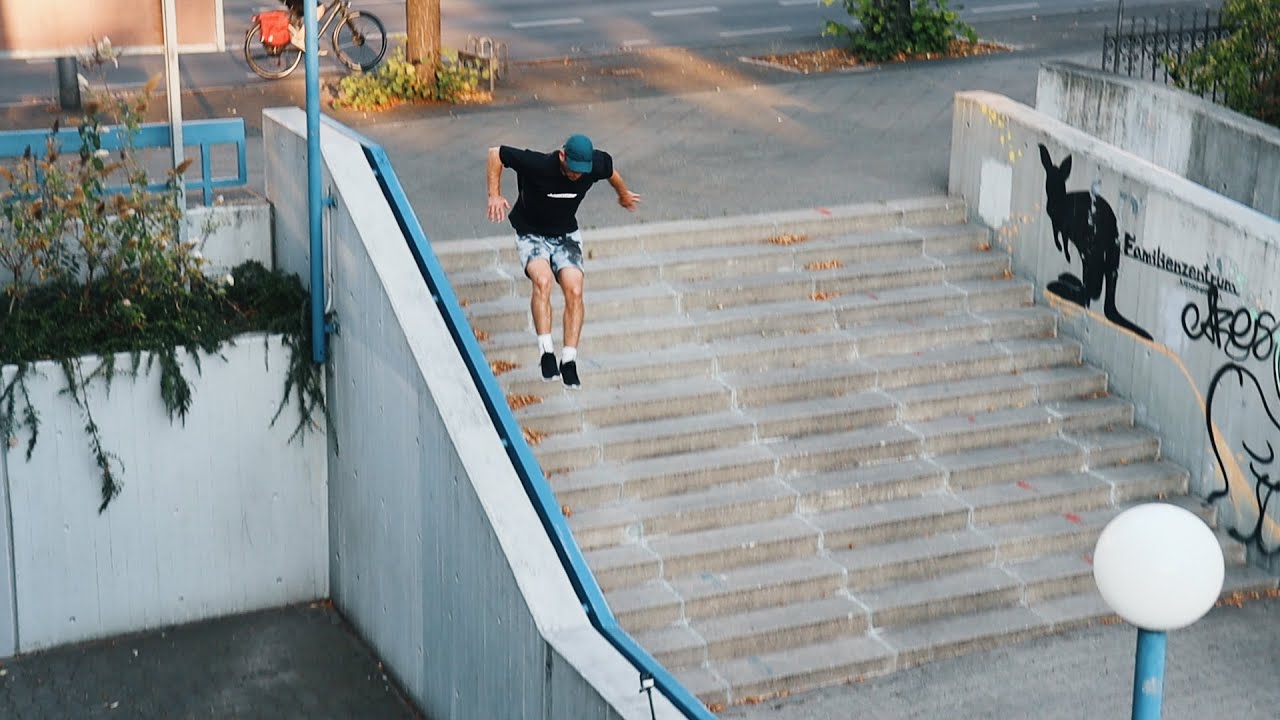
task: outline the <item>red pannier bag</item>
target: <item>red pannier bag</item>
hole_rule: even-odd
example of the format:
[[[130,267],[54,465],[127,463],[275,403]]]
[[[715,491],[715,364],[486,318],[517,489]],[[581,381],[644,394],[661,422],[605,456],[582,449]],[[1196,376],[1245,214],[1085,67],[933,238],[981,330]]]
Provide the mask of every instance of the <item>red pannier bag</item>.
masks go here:
[[[262,12],[257,16],[261,29],[262,43],[269,47],[280,47],[290,43],[289,20],[289,13],[284,10]]]

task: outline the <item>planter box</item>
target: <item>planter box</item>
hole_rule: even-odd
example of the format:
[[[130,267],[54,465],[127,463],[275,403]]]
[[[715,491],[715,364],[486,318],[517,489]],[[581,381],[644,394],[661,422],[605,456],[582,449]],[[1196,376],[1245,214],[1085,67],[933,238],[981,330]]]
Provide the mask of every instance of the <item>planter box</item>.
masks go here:
[[[0,620],[0,657],[62,644],[320,598],[328,596],[327,450],[324,432],[313,432],[289,442],[298,417],[291,402],[273,428],[270,423],[282,395],[290,355],[279,336],[247,335],[218,355],[202,357],[201,372],[187,355],[178,355],[193,390],[193,402],[185,422],[170,422],[159,396],[159,366],[130,377],[131,357],[116,356],[116,376],[108,389],[98,380],[89,389],[89,407],[100,428],[105,449],[116,455],[123,490],[100,515],[100,476],[90,451],[83,413],[61,392],[67,384],[60,366],[41,362],[27,381],[32,404],[40,414],[40,434],[31,460],[25,460],[26,433],[5,443],[0,454]],[[97,357],[82,360],[86,375],[99,364]],[[11,365],[2,371],[6,384],[17,370]]]

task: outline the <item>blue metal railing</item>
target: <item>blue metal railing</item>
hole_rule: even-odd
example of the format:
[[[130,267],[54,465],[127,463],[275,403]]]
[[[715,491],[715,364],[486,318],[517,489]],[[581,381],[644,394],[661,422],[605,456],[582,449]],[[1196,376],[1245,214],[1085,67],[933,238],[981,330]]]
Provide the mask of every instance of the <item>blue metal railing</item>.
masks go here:
[[[188,189],[200,189],[205,206],[213,204],[214,191],[221,188],[246,186],[247,180],[245,121],[242,117],[187,121],[182,124],[183,147],[198,147],[200,151],[201,178],[198,182],[188,179],[186,183]],[[20,130],[0,132],[0,160],[21,157],[29,147],[33,153],[42,154],[49,137],[54,136],[62,152],[74,153],[80,150],[82,142],[77,128],[62,128],[55,132],[48,130]],[[168,123],[150,123],[142,125],[128,142],[135,149],[171,146],[172,130]],[[214,177],[212,166],[212,147],[233,144],[237,158],[237,173],[233,175]],[[121,128],[113,126],[105,129],[102,137],[103,149],[118,150],[124,140]],[[148,184],[149,190],[161,190],[169,184],[165,181]]]
[[[714,714],[618,625],[565,520],[551,489],[522,433],[490,368],[446,276],[409,204],[389,159],[379,145],[340,124],[328,123],[361,143],[431,294],[474,381],[496,430],[591,623],[637,670],[638,675],[651,675],[655,685],[685,717],[695,720],[714,720]]]

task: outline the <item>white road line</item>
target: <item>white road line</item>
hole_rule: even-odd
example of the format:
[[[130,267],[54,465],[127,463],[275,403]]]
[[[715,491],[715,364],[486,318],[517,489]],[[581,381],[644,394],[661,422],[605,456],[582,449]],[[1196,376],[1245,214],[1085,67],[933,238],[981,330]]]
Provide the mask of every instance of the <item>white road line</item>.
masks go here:
[[[510,26],[514,29],[520,29],[544,27],[583,24],[583,19],[574,17],[572,18],[565,18],[531,21],[509,22]]]
[[[637,39],[625,40],[620,44],[625,48],[636,47],[651,44],[651,40],[647,38],[641,38]]]
[[[788,32],[792,30],[792,26],[774,26],[772,27],[758,28],[734,31],[723,31],[719,33],[719,37],[726,38],[741,37],[745,36]]]
[[[783,7],[802,6],[816,6],[821,4],[821,0],[779,0],[778,4]]]
[[[1041,4],[1033,2],[1033,3],[1010,4],[975,8],[970,11],[973,15],[1008,11],[1017,11],[1039,9]]]
[[[689,15],[715,13],[719,13],[719,8],[714,6],[701,6],[697,7],[682,8],[663,10],[655,10],[650,12],[651,16],[656,17],[665,17]]]

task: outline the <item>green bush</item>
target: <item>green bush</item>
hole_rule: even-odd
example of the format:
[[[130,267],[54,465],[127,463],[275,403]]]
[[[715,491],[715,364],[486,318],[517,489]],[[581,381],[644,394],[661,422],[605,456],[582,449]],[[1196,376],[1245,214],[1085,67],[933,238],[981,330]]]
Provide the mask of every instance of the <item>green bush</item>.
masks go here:
[[[171,418],[185,419],[194,396],[181,372],[176,353],[187,352],[199,364],[198,350],[211,355],[237,334],[253,331],[283,333],[293,356],[280,407],[294,394],[303,419],[294,435],[308,430],[314,411],[324,412],[320,369],[310,362],[308,297],[299,279],[249,262],[215,278],[208,275],[201,249],[205,237],[182,237],[183,198],[175,181],[186,166],[170,171],[167,185],[155,191],[131,140],[139,129],[154,82],[139,96],[94,95],[76,125],[82,148],[65,153],[52,133],[41,147],[30,147],[21,157],[0,166],[0,363],[18,368],[8,380],[0,383],[0,440],[16,447],[18,434],[27,434],[26,452],[29,459],[41,429],[38,411],[31,406],[26,381],[38,360],[57,361],[66,379],[65,395],[80,408],[93,457],[101,475],[101,512],[120,491],[118,458],[104,446],[84,388],[94,381],[110,383],[114,374],[113,353],[133,353],[132,374],[152,369],[140,367],[141,352],[148,352],[159,367],[160,396]],[[81,368],[81,356],[100,356],[105,361],[92,372]],[[106,148],[111,120],[122,143],[116,150]]]
[[[339,96],[335,103],[337,107],[356,110],[380,110],[400,104],[436,100],[454,103],[464,101],[476,95],[481,82],[487,80],[487,74],[459,63],[456,53],[446,52],[437,69],[434,83],[424,74],[420,72],[417,64],[409,61],[403,48],[396,48],[378,68],[369,73],[354,73],[343,78],[339,84]]]
[[[880,61],[913,55],[945,53],[958,36],[972,43],[978,39],[973,28],[959,19],[959,13],[949,7],[948,0],[822,0],[827,6],[841,2],[848,15],[858,21],[858,26],[827,20],[823,36],[842,36],[847,39],[851,51],[869,60]]]
[[[1189,55],[1179,63],[1174,57],[1165,58],[1171,77],[1177,87],[1201,94],[1214,89],[1225,93],[1227,107],[1276,126],[1280,126],[1280,6],[1273,0],[1226,0],[1222,9],[1222,24],[1232,30],[1230,34]]]

